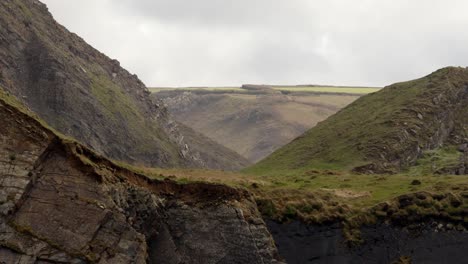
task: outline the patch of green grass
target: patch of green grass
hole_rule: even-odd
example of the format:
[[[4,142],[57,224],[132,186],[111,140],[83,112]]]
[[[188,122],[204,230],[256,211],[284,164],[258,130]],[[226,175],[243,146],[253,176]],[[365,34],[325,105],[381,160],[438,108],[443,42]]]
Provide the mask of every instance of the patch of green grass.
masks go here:
[[[387,175],[363,175],[346,172],[323,170],[325,171],[316,170],[303,173],[278,174],[263,176],[239,173],[230,173],[219,171],[193,170],[171,169],[172,170],[160,169],[137,168],[140,173],[156,179],[170,178],[183,183],[194,182],[206,182],[219,183],[238,188],[245,188],[253,193],[261,212],[267,217],[281,221],[285,221],[298,218],[306,222],[319,223],[334,221],[339,221],[360,215],[363,212],[374,214],[379,214],[373,208],[383,203],[390,202],[402,196],[419,192],[440,193],[461,192],[468,188],[468,176],[449,176],[424,174],[414,175],[405,174]],[[428,206],[433,209],[422,213],[433,213],[437,203],[433,203],[429,205],[417,204],[418,207]],[[421,185],[412,185],[414,180],[420,181]],[[454,215],[458,215],[458,208]]]
[[[457,166],[460,162],[460,153],[455,146],[448,146],[438,149],[434,150],[430,150],[424,151],[422,156],[414,165],[410,167],[404,172],[410,175],[414,175],[433,174],[438,172],[446,168]]]
[[[378,221],[390,222],[400,225],[409,225],[413,223],[419,223],[425,219],[437,219],[467,226],[468,218],[464,217],[468,202],[468,176],[445,176],[423,175],[413,176],[405,174],[380,176],[368,175],[352,175],[344,173],[340,175],[330,175],[325,171],[311,175],[295,175],[257,178],[263,183],[270,179],[270,184],[249,188],[255,195],[259,209],[266,217],[284,222],[297,219],[307,223],[320,224],[328,222],[339,222],[343,224],[345,237],[352,244],[361,242],[359,229],[363,225],[374,224]],[[420,185],[413,185],[414,180],[420,181]]]
[[[130,95],[125,93],[121,88],[108,77],[103,69],[98,65],[91,65],[87,73],[91,81],[90,90],[93,96],[101,105],[99,109],[103,110],[103,114],[109,122],[109,125],[116,124],[124,124],[128,131],[132,133],[135,139],[142,139],[151,140],[159,144],[158,148],[162,149],[170,156],[173,163],[176,164],[180,158],[177,152],[177,149],[160,127],[154,122],[148,122],[147,117],[143,116],[142,112],[137,103]],[[154,144],[145,144],[145,142],[135,142],[135,149],[142,153],[147,152],[154,153],[154,148],[156,148]],[[118,136],[122,134],[117,134]]]
[[[119,118],[130,121],[129,125],[134,128],[138,128],[131,122],[143,119],[141,115],[140,111],[133,101],[130,99],[129,95],[124,94],[122,90],[114,83],[108,78],[102,75],[98,75],[90,74],[92,78],[91,91],[93,95],[101,104],[106,112],[105,113],[107,118],[116,121],[115,119]]]

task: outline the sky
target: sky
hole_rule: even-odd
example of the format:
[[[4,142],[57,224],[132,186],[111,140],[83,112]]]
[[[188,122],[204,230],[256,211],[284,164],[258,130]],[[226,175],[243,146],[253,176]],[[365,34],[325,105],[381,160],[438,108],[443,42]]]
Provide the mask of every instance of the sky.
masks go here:
[[[392,83],[421,77],[445,66],[468,66],[468,1],[462,0],[238,0],[40,0],[46,4],[57,21],[85,39],[88,43],[109,56],[120,61],[122,66],[136,74],[150,87],[209,86],[236,86],[247,83],[264,84],[320,84],[370,86],[384,86]]]

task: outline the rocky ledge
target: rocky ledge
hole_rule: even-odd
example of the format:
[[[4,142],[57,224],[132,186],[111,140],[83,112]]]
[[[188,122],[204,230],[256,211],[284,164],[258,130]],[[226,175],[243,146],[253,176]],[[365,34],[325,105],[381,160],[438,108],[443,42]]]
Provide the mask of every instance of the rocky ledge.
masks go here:
[[[0,263],[244,263],[279,263],[279,256],[273,241],[249,192],[218,185],[198,184],[179,184],[175,182],[152,180],[116,165],[72,140],[68,140],[47,128],[34,117],[4,101],[0,100],[0,187]]]

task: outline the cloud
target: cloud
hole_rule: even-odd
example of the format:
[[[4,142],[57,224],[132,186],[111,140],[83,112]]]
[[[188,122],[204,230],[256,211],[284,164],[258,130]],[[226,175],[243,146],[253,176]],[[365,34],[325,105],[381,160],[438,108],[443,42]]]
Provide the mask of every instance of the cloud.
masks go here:
[[[152,19],[168,23],[189,26],[217,27],[244,28],[277,26],[281,28],[293,24],[303,24],[310,8],[309,1],[305,0],[256,0],[252,1],[242,0],[200,0],[194,1],[178,0],[164,1],[139,0],[137,4],[131,0],[115,0],[114,5],[122,11],[146,16],[147,19]]]
[[[123,66],[139,75],[148,86],[237,85],[244,83],[313,83],[359,85],[383,85],[418,77],[444,66],[453,65],[468,65],[468,16],[464,15],[468,7],[468,2],[461,0],[378,0],[331,0],[327,1],[295,0],[198,0],[194,1],[178,0],[43,0],[60,23],[80,35],[91,44],[108,55],[121,61]]]

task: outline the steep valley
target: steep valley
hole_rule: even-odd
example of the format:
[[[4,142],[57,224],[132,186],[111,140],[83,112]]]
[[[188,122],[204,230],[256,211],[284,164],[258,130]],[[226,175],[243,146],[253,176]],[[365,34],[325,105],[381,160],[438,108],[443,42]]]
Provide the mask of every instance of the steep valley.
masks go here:
[[[294,92],[285,94],[264,89],[259,91],[225,90],[215,88],[211,91],[199,91],[195,89],[162,91],[155,93],[154,97],[161,99],[167,106],[170,113],[180,122],[204,134],[226,147],[235,151],[252,162],[257,162],[292,140],[358,98],[360,94],[353,94]]]

